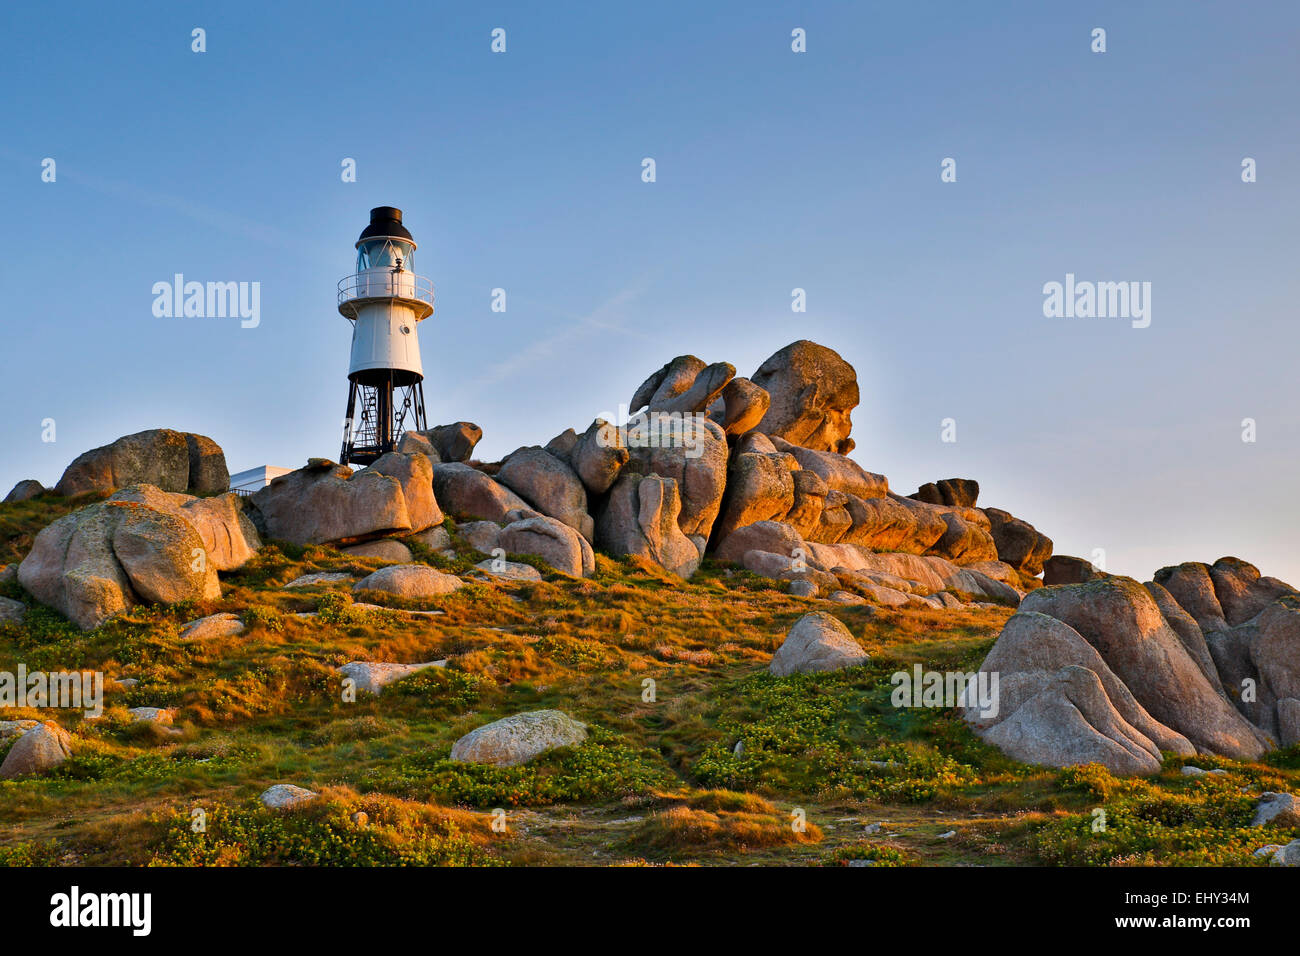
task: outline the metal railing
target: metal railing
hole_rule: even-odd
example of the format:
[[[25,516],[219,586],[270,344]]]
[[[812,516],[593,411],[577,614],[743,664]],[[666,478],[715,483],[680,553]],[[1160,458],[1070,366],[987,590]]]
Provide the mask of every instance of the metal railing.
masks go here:
[[[347,276],[338,283],[338,304],[341,312],[355,319],[355,307],[364,301],[380,299],[393,299],[421,303],[428,307],[425,316],[432,313],[434,302],[434,288],[431,279],[408,271],[372,270]]]

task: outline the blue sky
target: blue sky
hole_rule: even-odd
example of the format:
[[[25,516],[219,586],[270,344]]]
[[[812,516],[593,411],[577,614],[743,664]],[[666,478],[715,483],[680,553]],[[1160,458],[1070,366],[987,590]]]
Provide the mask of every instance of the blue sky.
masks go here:
[[[679,353],[732,362],[743,375],[791,340],[810,338],[837,349],[860,373],[855,458],[903,492],[942,476],[978,477],[982,501],[1027,518],[1073,555],[1105,548],[1107,568],[1146,579],[1159,565],[1235,554],[1299,584],[1296,348],[1300,9],[1294,3],[660,3],[648,4],[126,4],[7,5],[0,17],[4,128],[0,157],[7,318],[0,367],[8,413],[0,422],[0,486],[33,476],[50,485],[78,452],[147,427],[208,433],[225,447],[231,469],[337,456],[351,327],[335,312],[335,283],[352,269],[353,245],[372,205],[399,205],[419,244],[418,269],[437,285],[437,312],[420,326],[430,423],[467,419],[484,427],[483,458],[495,458],[616,408],[650,372]],[[1152,283],[1152,322],[1044,318],[1042,286],[1069,273],[1082,279]],[[188,279],[261,283],[261,322],[153,316],[151,286],[180,272]],[[792,28],[807,29],[808,53],[790,52]],[[942,158],[957,159],[957,183],[939,181]],[[1107,53],[1090,52],[1092,28],[1107,29]],[[507,30],[507,53],[490,52],[492,28]],[[790,312],[793,287],[807,290],[808,312]],[[494,287],[507,289],[507,313],[489,311]],[[957,442],[940,441],[940,420],[957,419]],[[207,53],[191,53],[192,28],[207,30]],[[1242,158],[1257,160],[1258,182],[1241,182]],[[640,181],[645,156],[657,160],[657,182]],[[357,160],[357,183],[340,181],[345,157]],[[1257,442],[1241,442],[1242,419],[1256,419]],[[41,182],[43,158],[56,159],[57,181]],[[42,443],[42,420],[55,419],[57,441]]]

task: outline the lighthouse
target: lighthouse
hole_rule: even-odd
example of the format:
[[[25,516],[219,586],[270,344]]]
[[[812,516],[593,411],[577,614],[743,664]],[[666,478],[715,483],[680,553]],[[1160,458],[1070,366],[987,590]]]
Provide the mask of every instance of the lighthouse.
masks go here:
[[[415,273],[414,256],[416,245],[410,232],[403,226],[401,209],[385,206],[371,209],[369,222],[356,243],[356,272],[338,283],[338,311],[353,324],[347,409],[340,462],[370,464],[385,453],[393,451],[407,427],[418,431],[427,428],[422,388],[423,373],[417,334],[417,325],[434,311],[434,290],[431,280]]]

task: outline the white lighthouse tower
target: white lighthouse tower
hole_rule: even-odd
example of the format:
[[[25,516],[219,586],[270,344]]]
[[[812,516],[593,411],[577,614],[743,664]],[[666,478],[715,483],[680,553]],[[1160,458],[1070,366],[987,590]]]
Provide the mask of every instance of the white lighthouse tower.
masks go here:
[[[385,206],[371,209],[370,221],[357,242],[357,272],[341,280],[338,287],[338,311],[353,323],[348,402],[340,462],[368,464],[396,447],[411,415],[411,429],[427,429],[422,388],[423,374],[416,327],[434,311],[434,290],[430,279],[414,274],[415,241],[403,225],[401,209]]]

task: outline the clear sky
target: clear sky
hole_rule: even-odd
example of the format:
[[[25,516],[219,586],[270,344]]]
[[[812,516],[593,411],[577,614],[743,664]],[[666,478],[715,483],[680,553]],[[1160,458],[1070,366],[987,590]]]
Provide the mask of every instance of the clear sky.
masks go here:
[[[420,326],[430,423],[472,419],[484,428],[481,456],[490,460],[616,408],[649,373],[679,353],[732,362],[743,376],[787,342],[807,337],[838,350],[860,373],[855,459],[905,493],[942,476],[977,477],[982,501],[1028,519],[1055,540],[1058,554],[1105,549],[1107,569],[1147,579],[1160,565],[1234,554],[1298,585],[1297,214],[1300,195],[1300,6],[1292,2],[660,3],[127,3],[5,4],[0,16],[0,193],[5,214],[0,493],[25,476],[51,484],[76,454],[133,431],[162,426],[209,434],[225,448],[231,470],[338,455],[351,326],[335,312],[335,283],[353,270],[353,245],[372,205],[398,205],[420,245],[416,266],[437,284],[437,312]],[[1151,326],[1139,330],[1123,319],[1043,317],[1043,286],[1070,273],[1082,280],[1151,282]],[[193,280],[261,283],[261,325],[220,318],[155,318],[151,287],[180,273]],[[1242,158],[1256,159],[1258,182],[1242,183]],[[806,289],[807,313],[791,312],[792,288]],[[807,30],[807,53],[791,52],[793,28]],[[940,182],[943,158],[956,159],[957,182]],[[941,442],[942,419],[957,420],[957,442]],[[193,28],[206,29],[206,53],[191,52]],[[642,182],[642,158],[655,158],[657,182]],[[506,29],[506,53],[489,49],[495,27]],[[490,311],[496,287],[507,290],[507,312]],[[357,182],[341,181],[343,159],[356,159]],[[1106,53],[1091,52],[1095,27],[1106,29]],[[1257,441],[1241,441],[1244,418],[1256,420]],[[56,160],[56,181],[42,182],[44,158]],[[43,420],[56,422],[56,442],[42,442]]]

